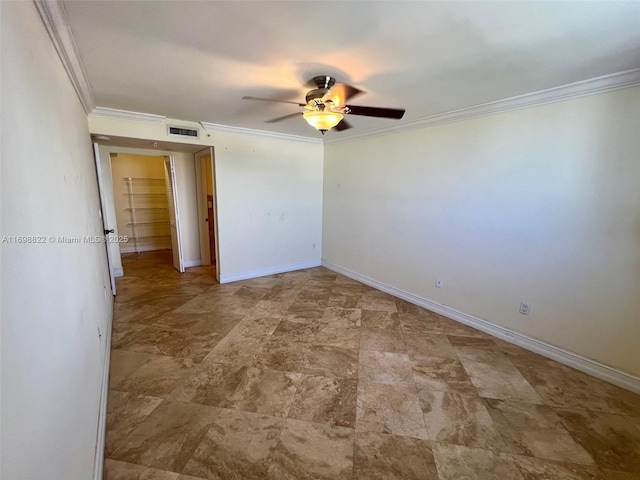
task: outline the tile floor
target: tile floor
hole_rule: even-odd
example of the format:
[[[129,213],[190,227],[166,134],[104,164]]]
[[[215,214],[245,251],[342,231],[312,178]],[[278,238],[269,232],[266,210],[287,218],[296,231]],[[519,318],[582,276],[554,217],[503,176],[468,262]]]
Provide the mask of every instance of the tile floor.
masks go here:
[[[105,472],[106,480],[291,479],[376,479],[621,480],[640,479],[640,397],[320,267],[223,285],[214,283],[212,268],[191,268],[182,276],[172,269],[167,251],[123,257],[126,276],[118,280],[113,329]]]

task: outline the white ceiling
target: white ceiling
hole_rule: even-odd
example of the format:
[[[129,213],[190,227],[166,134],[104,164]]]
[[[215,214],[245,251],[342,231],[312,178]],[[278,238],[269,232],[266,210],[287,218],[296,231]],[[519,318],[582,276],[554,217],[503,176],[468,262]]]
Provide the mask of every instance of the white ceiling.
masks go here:
[[[320,134],[298,117],[272,124],[263,121],[297,111],[294,105],[241,100],[242,96],[249,95],[303,102],[308,80],[317,75],[332,75],[367,92],[349,102],[358,105],[407,108],[403,121],[410,120],[640,67],[640,2],[412,2],[388,1],[380,2],[180,1],[162,2],[100,1],[65,1],[64,6],[97,106],[162,115],[172,118],[213,123],[317,138]],[[396,121],[351,116],[352,132],[379,128]]]

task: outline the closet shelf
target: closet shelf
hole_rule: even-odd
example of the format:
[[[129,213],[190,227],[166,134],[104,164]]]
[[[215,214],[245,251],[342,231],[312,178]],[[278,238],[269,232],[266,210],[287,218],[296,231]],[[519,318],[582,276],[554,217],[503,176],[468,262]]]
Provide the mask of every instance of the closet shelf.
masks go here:
[[[155,193],[153,192],[143,193],[135,192],[133,193],[124,193],[123,195],[145,196],[157,196],[166,198],[166,193],[162,192]]]
[[[129,207],[124,209],[130,216],[129,221],[126,225],[131,229],[132,234],[130,238],[137,253],[141,251],[140,247],[144,244],[145,250],[171,245],[171,235],[166,231],[170,228],[169,217],[169,211],[166,194],[158,192],[161,186],[164,190],[166,186],[164,179],[136,177],[125,177]]]
[[[170,239],[170,234],[165,234],[167,235],[159,235],[145,236],[141,236],[137,237],[137,241],[140,242],[145,242],[156,241],[159,239],[164,239],[162,238]]]
[[[135,222],[127,223],[126,225],[130,226],[134,226],[155,225],[164,225],[169,226],[169,220],[167,219],[165,220],[157,221],[139,222]]]
[[[168,207],[132,207],[128,208],[123,209],[127,211],[149,210],[164,211],[168,211]]]
[[[152,182],[165,184],[165,179],[152,178],[138,177],[124,177],[122,178],[126,181]]]

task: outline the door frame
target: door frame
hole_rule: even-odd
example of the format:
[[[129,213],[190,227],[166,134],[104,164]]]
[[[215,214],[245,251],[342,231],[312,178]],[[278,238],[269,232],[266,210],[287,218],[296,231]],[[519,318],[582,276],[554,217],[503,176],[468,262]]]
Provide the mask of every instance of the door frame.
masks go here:
[[[196,179],[198,220],[201,262],[203,266],[211,265],[210,257],[209,226],[206,220],[207,214],[206,167],[204,163],[207,155],[209,156],[211,164],[211,176],[213,203],[213,227],[215,247],[215,257],[216,279],[220,282],[220,271],[221,269],[220,262],[218,200],[216,177],[216,165],[214,147],[208,147],[194,153]]]
[[[172,155],[162,157],[164,162],[165,170],[165,178],[168,200],[173,203],[169,205],[170,231],[175,228],[175,241],[174,243],[173,231],[171,239],[173,256],[173,263],[175,268],[181,273],[185,272],[183,249],[182,234],[177,183],[175,163],[175,157]],[[174,221],[174,225],[170,224]]]
[[[110,249],[109,240],[109,232],[115,233],[117,227],[111,228],[111,221],[108,217],[105,195],[105,189],[99,149],[99,143],[93,142],[94,157],[95,161],[97,177],[98,188],[101,207],[101,212],[100,212],[105,239],[104,245],[106,250],[109,273],[112,295],[116,296],[116,287],[112,253]]]

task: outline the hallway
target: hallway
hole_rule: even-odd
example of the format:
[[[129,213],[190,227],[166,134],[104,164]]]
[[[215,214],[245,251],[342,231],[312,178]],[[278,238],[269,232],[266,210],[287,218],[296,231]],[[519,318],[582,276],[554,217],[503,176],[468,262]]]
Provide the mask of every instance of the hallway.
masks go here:
[[[212,267],[189,268],[182,276],[171,267],[170,251],[123,255],[125,277],[118,279],[114,315],[108,407],[105,480],[292,479],[407,479],[629,480],[640,478],[640,396],[614,386],[433,313],[320,267],[222,285],[216,283]]]

